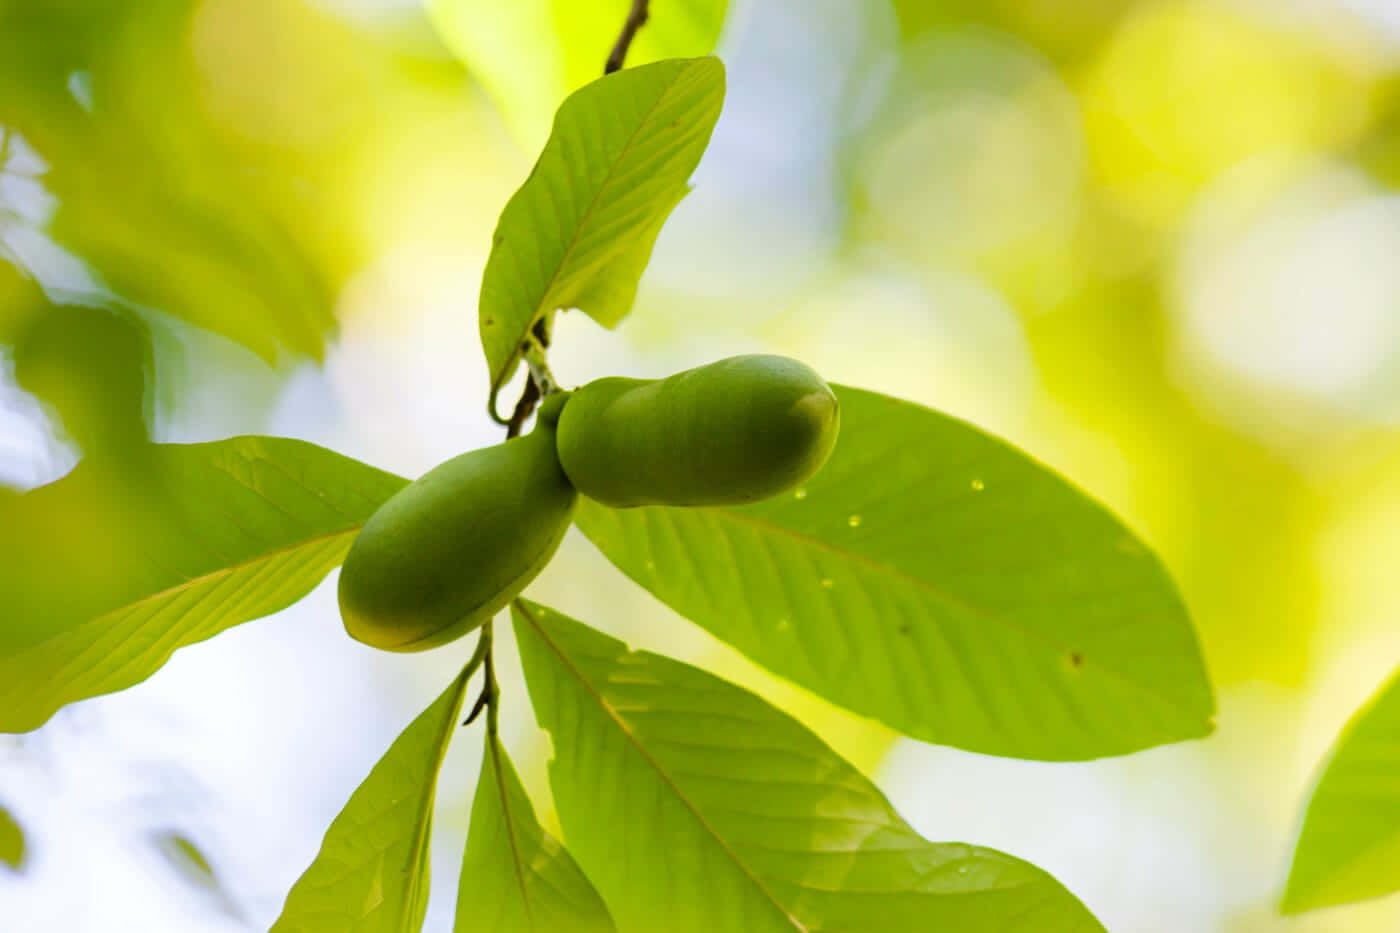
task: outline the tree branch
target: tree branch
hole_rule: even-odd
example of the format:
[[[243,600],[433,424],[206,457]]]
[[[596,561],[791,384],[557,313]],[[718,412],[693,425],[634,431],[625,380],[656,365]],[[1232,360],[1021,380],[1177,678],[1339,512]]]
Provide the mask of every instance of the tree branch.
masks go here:
[[[606,62],[604,71],[605,75],[618,71],[623,67],[630,46],[636,34],[648,19],[648,0],[634,0],[618,38]]]
[[[525,387],[521,397],[517,403],[508,425],[507,434],[507,439],[519,436],[525,422],[533,411],[536,404],[540,398],[539,388],[532,374],[527,378]]]

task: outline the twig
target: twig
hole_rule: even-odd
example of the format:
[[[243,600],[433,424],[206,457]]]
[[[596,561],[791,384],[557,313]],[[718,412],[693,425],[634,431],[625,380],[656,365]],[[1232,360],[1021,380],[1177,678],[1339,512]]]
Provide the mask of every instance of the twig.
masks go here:
[[[540,398],[539,388],[532,376],[527,379],[523,393],[516,405],[507,428],[507,439],[519,436],[525,422],[533,411],[536,404]]]
[[[477,667],[488,659],[491,645],[490,633],[488,627],[483,627],[474,652],[463,672],[462,676],[469,679],[474,673]],[[485,688],[477,700],[463,723],[464,726],[469,724],[478,716],[488,697],[488,691]]]
[[[477,719],[483,709],[494,706],[499,692],[496,684],[492,651],[493,636],[492,624],[489,620],[483,625],[478,643],[477,653],[473,658],[472,665],[484,661],[485,673],[482,689],[461,725],[468,726]],[[494,712],[488,714],[488,722],[494,734]]]
[[[648,0],[634,0],[618,38],[606,62],[604,73],[610,74],[619,70],[623,67],[629,48],[636,34],[648,19]]]

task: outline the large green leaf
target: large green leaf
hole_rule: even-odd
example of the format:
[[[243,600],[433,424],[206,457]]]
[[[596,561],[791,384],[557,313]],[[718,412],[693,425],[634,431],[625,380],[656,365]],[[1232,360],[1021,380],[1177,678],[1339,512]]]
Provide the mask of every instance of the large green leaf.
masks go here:
[[[615,927],[601,899],[568,853],[539,824],[530,801],[511,762],[500,742],[489,734],[473,807],[471,823],[462,867],[455,925],[456,933],[614,933]]]
[[[492,380],[491,405],[494,413],[497,393],[516,369],[526,336],[542,320],[546,330],[555,310],[580,308],[604,326],[613,327],[630,311],[638,285],[663,222],[687,191],[687,181],[704,152],[724,101],[724,68],[717,58],[666,60],[606,76],[573,94],[560,106],[551,135],[529,177],[503,209],[483,275],[479,307],[480,333]]]
[[[1352,718],[1343,731],[1309,803],[1283,899],[1282,911],[1292,913],[1370,898],[1400,890],[1400,671]]]
[[[692,667],[647,652],[631,652],[622,643],[539,605],[517,600],[512,612],[524,670],[538,720],[555,740],[550,777],[568,845],[612,909],[620,929],[749,933],[768,931],[892,933],[932,930],[1070,933],[1103,929],[1079,901],[1042,870],[1000,852],[963,844],[927,842],[909,827],[874,786],[801,724],[750,693]]]
[[[1020,451],[954,418],[875,393],[837,386],[842,409],[842,433],[830,462],[798,491],[747,507],[609,509],[587,501],[577,511],[577,524],[611,561],[670,606],[775,672],[836,703],[921,739],[990,754],[1053,760],[1091,759],[1208,734],[1215,705],[1193,628],[1169,576],[1149,550],[1104,508]]]
[[[231,626],[278,611],[306,595],[342,558],[362,524],[405,480],[314,445],[293,439],[249,436],[202,444],[151,446],[118,461],[87,459],[62,480],[0,503],[0,602],[5,614],[0,630],[0,732],[35,729],[66,703],[130,687],[152,674],[180,647],[209,638]]]
[[[519,140],[531,151],[535,151],[549,130],[550,120],[560,100],[601,73],[628,11],[627,0],[517,0],[508,4],[486,0],[428,0],[428,10],[442,37],[492,96]],[[660,59],[704,55],[713,51],[725,18],[728,0],[669,0],[664,4],[654,4],[648,22],[636,35],[627,56],[628,64],[639,65]]]
[[[271,933],[417,933],[422,927],[429,889],[428,849],[437,776],[462,707],[466,686],[474,666],[469,664],[452,684],[396,740],[351,797],[328,829],[316,859],[292,888]]]

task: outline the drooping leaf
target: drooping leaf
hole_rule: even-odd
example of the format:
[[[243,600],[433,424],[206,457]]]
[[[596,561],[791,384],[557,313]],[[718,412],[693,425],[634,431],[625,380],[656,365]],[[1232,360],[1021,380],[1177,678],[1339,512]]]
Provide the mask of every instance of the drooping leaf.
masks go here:
[[[560,107],[550,138],[531,174],[503,209],[483,275],[479,307],[480,334],[492,380],[491,405],[494,413],[497,394],[516,369],[526,337],[541,320],[547,330],[555,310],[579,308],[606,327],[614,327],[630,311],[640,279],[662,224],[687,190],[687,182],[705,150],[724,99],[724,68],[717,58],[662,61],[609,75],[572,94]]]
[[[116,461],[85,459],[67,477],[0,504],[0,601],[6,615],[0,629],[0,732],[20,732],[35,729],[66,703],[130,687],[156,671],[177,648],[209,638],[231,626],[278,611],[303,597],[340,562],[362,523],[407,481],[312,444],[292,439],[250,436],[203,444],[150,446]]]
[[[17,871],[23,867],[26,857],[26,839],[23,829],[5,806],[0,804],[0,863],[12,870]]]
[[[520,0],[510,3],[493,3],[488,0],[429,0],[428,10],[440,34],[492,96],[518,140],[532,152],[544,140],[557,104],[568,94],[600,75],[622,26],[630,4],[611,0]],[[633,67],[661,59],[706,55],[713,51],[726,15],[728,0],[672,0],[654,5],[647,23],[637,32],[625,61]]]
[[[552,610],[518,599],[512,612],[526,678],[538,720],[555,738],[550,779],[569,848],[601,892],[621,929],[741,933],[772,931],[891,933],[930,930],[1072,933],[1103,930],[1086,908],[1046,872],[1003,853],[965,844],[927,842],[901,819],[878,789],[798,722],[748,692],[692,667],[626,646]]]
[[[1400,890],[1400,671],[1351,718],[1342,732],[1309,802],[1281,906],[1284,913],[1293,913],[1380,896]]]
[[[1193,627],[1169,576],[1154,555],[1108,511],[1029,456],[957,419],[876,393],[837,386],[843,424],[834,455],[813,480],[795,492],[746,507],[610,509],[582,502],[575,521],[612,562],[667,604],[765,666],[828,699],[916,738],[990,754],[1050,760],[1092,759],[1208,734],[1215,705]]]
[[[615,928],[603,902],[566,850],[539,825],[532,805],[509,758],[498,740],[488,734],[462,868],[454,929],[459,933],[552,933],[566,929],[570,933],[614,933]]]
[[[294,885],[270,933],[322,933],[332,930],[348,933],[417,933],[422,927],[429,891],[428,849],[437,777],[460,712],[473,665],[468,665],[447,689],[403,731],[355,791],[327,831],[317,858]]]

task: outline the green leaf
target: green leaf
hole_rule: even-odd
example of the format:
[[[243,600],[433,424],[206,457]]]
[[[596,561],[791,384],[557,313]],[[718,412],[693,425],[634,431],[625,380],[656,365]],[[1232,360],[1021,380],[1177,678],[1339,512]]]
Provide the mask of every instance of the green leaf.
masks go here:
[[[483,275],[479,307],[480,334],[492,379],[490,406],[494,414],[498,390],[514,373],[527,337],[538,321],[548,329],[554,311],[578,307],[606,327],[614,327],[630,311],[639,281],[664,221],[688,189],[687,181],[702,156],[720,112],[724,96],[724,68],[717,58],[664,61],[608,75],[573,94],[560,106],[552,134],[530,176],[503,209]]]
[[[22,868],[26,857],[26,839],[22,828],[5,806],[0,805],[0,864],[7,866],[10,870],[17,871]]]
[[[1169,576],[1148,549],[1105,509],[1027,455],[963,422],[901,400],[840,386],[842,433],[830,462],[797,492],[745,507],[607,509],[593,502],[580,503],[576,523],[613,563],[671,607],[767,667],[829,700],[920,739],[984,753],[1034,759],[1075,760],[1122,753],[1210,733],[1214,703],[1194,630]]]
[[[0,732],[34,730],[66,703],[131,687],[159,669],[176,649],[211,637],[231,626],[275,612],[301,599],[341,560],[365,519],[407,481],[314,445],[293,439],[249,436],[202,444],[143,447],[135,459],[82,461],[68,477],[0,503],[0,591],[5,594],[6,625],[0,627]]]
[[[879,790],[802,725],[754,695],[697,669],[650,653],[630,651],[621,643],[544,607],[518,600],[512,612],[526,678],[539,722],[555,739],[550,780],[569,847],[599,889],[622,929],[751,933],[770,931],[893,933],[928,930],[1073,933],[1103,929],[1081,903],[1048,874],[1009,855],[965,844],[926,842],[899,817]]]
[[[117,310],[78,306],[55,306],[44,303],[32,321],[20,330],[13,344],[14,382],[44,402],[59,433],[75,441],[88,455],[99,455],[148,443],[147,413],[152,407],[147,395],[155,360],[150,330],[137,316]]]
[[[1281,907],[1283,913],[1293,913],[1380,896],[1400,890],[1400,670],[1347,723],[1307,807]]]
[[[614,933],[615,927],[601,899],[568,853],[539,824],[530,801],[503,746],[488,734],[461,873],[455,927],[456,933]]]
[[[270,933],[322,933],[333,930],[348,933],[417,933],[422,927],[429,891],[428,849],[437,777],[451,737],[456,728],[468,680],[475,666],[469,663],[449,687],[403,731],[357,789],[329,827],[317,857],[293,887]]]
[[[429,14],[445,42],[464,62],[496,102],[516,136],[530,152],[536,150],[547,133],[557,104],[568,94],[600,75],[626,16],[628,4],[617,0],[517,0],[508,4],[483,0],[428,0]],[[634,66],[661,59],[705,55],[713,51],[726,15],[727,0],[670,0],[664,6],[654,5],[650,19],[636,35],[627,56],[627,63]]]

